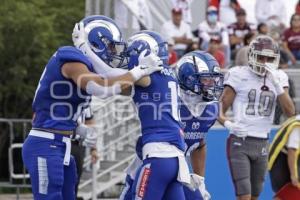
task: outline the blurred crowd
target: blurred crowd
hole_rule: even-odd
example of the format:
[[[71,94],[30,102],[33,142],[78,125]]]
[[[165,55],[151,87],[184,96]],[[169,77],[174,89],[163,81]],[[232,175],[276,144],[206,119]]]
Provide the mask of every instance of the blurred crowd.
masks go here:
[[[281,52],[280,68],[286,68],[291,64],[296,64],[300,59],[300,0],[295,7],[295,13],[291,16],[289,25],[286,27],[284,23],[287,17],[287,12],[284,0],[257,0],[255,4],[255,17],[258,24],[254,24],[247,21],[247,10],[241,7],[238,0],[209,0],[207,6],[205,20],[201,22],[196,30],[192,30],[191,26],[192,18],[191,10],[192,0],[171,0],[172,4],[171,13],[171,19],[162,24],[159,31],[165,38],[168,42],[170,55],[170,64],[175,63],[181,56],[190,51],[197,49],[208,51],[216,58],[222,68],[227,68],[234,65],[247,65],[247,58],[248,46],[251,40],[258,34],[267,34],[277,41],[280,46]],[[131,20],[136,30],[149,29],[153,28],[149,7],[146,0],[135,0],[137,6],[141,7],[135,19]],[[121,0],[115,0],[119,6],[115,7],[115,15],[116,21],[122,24],[128,20],[124,18],[124,12],[127,8],[122,4]]]

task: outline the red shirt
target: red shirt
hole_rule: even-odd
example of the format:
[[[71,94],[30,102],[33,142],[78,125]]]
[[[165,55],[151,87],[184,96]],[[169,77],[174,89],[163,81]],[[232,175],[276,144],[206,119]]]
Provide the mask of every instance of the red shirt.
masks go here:
[[[225,66],[225,54],[220,50],[215,51],[214,53],[208,52],[212,54],[219,64],[220,66],[220,68],[224,68]]]
[[[282,40],[288,44],[288,48],[291,50],[300,50],[300,32],[295,32],[290,28],[284,31]]]
[[[171,65],[177,62],[177,55],[175,51],[171,51],[170,53],[169,51],[169,65]]]

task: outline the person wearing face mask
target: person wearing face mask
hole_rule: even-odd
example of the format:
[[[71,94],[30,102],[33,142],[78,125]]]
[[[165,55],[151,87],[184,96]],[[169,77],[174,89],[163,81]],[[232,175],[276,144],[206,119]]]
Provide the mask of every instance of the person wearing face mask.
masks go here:
[[[200,23],[198,27],[199,35],[199,39],[201,43],[200,45],[200,49],[207,51],[211,37],[217,36],[221,36],[221,40],[222,42],[220,46],[220,50],[222,50],[225,55],[226,59],[225,65],[229,63],[230,59],[230,50],[228,33],[225,24],[224,24],[218,20],[218,15],[217,8],[213,6],[209,6],[207,9],[206,16],[206,20]]]
[[[246,11],[242,8],[240,8],[240,9],[236,11],[236,22],[229,25],[228,28],[229,38],[231,49],[232,54],[232,58],[234,59],[236,54],[239,49],[245,45],[244,43],[244,39],[247,34],[250,33],[255,33],[256,30],[254,29],[256,28],[254,24],[247,22],[246,17]]]
[[[229,69],[224,78],[224,89],[220,99],[219,122],[228,129],[230,134],[227,140],[227,157],[236,197],[237,200],[258,200],[263,188],[265,176],[267,169],[269,149],[269,136],[272,126],[276,103],[278,101],[284,113],[288,117],[292,117],[295,113],[295,108],[292,100],[288,93],[289,86],[288,77],[283,70],[278,69],[280,56],[278,45],[272,38],[268,36],[260,35],[253,39],[249,45],[248,62],[246,66],[236,66]],[[232,106],[233,116],[230,119],[226,112]]]

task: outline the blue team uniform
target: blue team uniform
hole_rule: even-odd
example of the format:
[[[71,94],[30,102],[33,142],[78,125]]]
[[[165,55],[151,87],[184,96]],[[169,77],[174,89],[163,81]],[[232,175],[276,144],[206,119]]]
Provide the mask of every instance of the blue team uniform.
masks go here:
[[[151,74],[151,84],[147,87],[135,86],[135,93],[133,98],[138,110],[139,117],[141,122],[142,134],[142,142],[143,146],[150,143],[163,142],[173,145],[182,151],[184,151],[185,147],[181,127],[179,122],[177,100],[178,102],[178,84],[172,71],[169,67],[165,67],[163,71]],[[183,200],[184,197],[182,185],[177,179],[179,165],[177,157],[170,157],[166,158],[162,157],[148,157],[147,155],[143,155],[144,157],[143,164],[137,172],[133,185],[134,192],[133,199],[137,199],[150,200],[157,199]]]
[[[200,115],[196,117],[192,115],[187,106],[183,104],[180,108],[180,113],[184,131],[184,138],[185,142],[187,145],[186,154],[188,154],[192,151],[205,143],[205,138],[208,131],[214,124],[218,117],[218,109],[219,109],[217,101],[211,101],[213,102],[208,102],[207,104]]]
[[[194,150],[204,145],[205,143],[205,138],[208,131],[213,125],[218,117],[218,113],[219,107],[217,101],[207,102],[207,104],[200,115],[196,117],[193,116],[186,105],[181,105],[180,112],[182,121],[184,129],[185,136],[184,136],[187,147],[186,151],[186,155],[188,155]],[[184,191],[186,200],[199,200],[203,199],[201,194],[199,190],[192,191],[188,187],[184,186]]]
[[[142,144],[153,142],[167,142],[171,144],[184,151],[185,147],[182,138],[183,137],[179,120],[179,111],[177,106],[173,104],[172,99],[172,94],[178,104],[179,103],[178,90],[178,84],[171,69],[167,67],[160,73],[155,73],[150,75],[151,79],[151,86],[145,87],[135,86],[135,93],[133,99],[135,103],[138,108],[138,113],[141,124],[142,134]],[[175,112],[175,116],[171,115]]]
[[[30,174],[34,199],[53,199],[57,200],[64,199],[75,199],[76,169],[74,158],[70,154],[69,143],[70,145],[70,135],[75,129],[77,125],[76,121],[80,115],[82,110],[87,106],[90,100],[90,96],[84,91],[77,87],[73,81],[64,77],[61,71],[61,67],[68,62],[79,62],[85,64],[92,73],[94,71],[92,65],[86,57],[78,50],[74,47],[60,47],[55,54],[50,59],[41,77],[34,99],[32,106],[35,114],[31,130],[23,145],[22,153],[23,161]]]

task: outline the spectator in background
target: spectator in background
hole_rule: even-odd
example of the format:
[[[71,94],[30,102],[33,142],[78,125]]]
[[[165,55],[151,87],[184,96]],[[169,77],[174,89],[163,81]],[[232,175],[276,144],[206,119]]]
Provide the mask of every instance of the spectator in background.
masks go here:
[[[114,0],[114,14],[116,23],[118,24],[120,28],[124,30],[128,29],[132,29],[132,33],[140,30],[149,29],[153,29],[153,24],[152,17],[149,6],[147,0],[133,0],[125,2],[121,0]],[[130,24],[128,23],[131,22]]]
[[[186,23],[182,20],[182,10],[179,8],[173,8],[171,12],[172,12],[172,19],[166,22],[162,25],[161,32],[161,33],[168,41],[170,37],[174,40],[175,44],[173,48],[177,54],[178,58],[179,58],[184,55],[188,46],[192,44],[193,42],[192,38],[193,38],[190,25]]]
[[[284,50],[282,41],[278,32],[272,31],[269,35],[274,41],[278,43],[280,52],[280,56],[279,67],[281,69],[287,69],[288,67],[289,57],[286,51]],[[275,110],[274,121],[273,123],[277,125],[279,125],[281,122],[281,117],[283,113],[283,112],[280,105],[277,103]],[[288,90],[289,94],[292,99],[295,97],[295,87],[294,83],[292,79],[289,79],[288,82],[289,82],[289,86]]]
[[[238,0],[210,0],[209,2],[209,6],[215,6],[218,10],[219,16],[219,20],[227,26],[235,22],[236,18],[235,17],[235,12],[239,9],[241,8],[239,3]]]
[[[169,38],[168,42],[167,40],[168,44],[168,51],[169,59],[168,64],[171,65],[177,62],[178,58],[177,59],[177,55],[173,48],[173,47],[175,44],[174,40],[171,38]]]
[[[273,31],[269,33],[269,35],[274,41],[278,43],[280,51],[280,57],[279,68],[284,69],[288,68],[289,57],[286,51],[283,47],[283,43],[282,41],[279,33],[275,31]],[[291,80],[290,78],[289,81]]]
[[[257,30],[258,34],[263,35],[267,35],[269,33],[269,29],[267,25],[268,24],[261,22],[263,23],[259,23],[257,27]]]
[[[221,42],[221,36],[215,35],[216,36],[212,36],[209,43],[208,52],[209,53],[216,59],[220,66],[220,68],[224,68],[225,66],[225,57],[224,53],[220,50]]]
[[[300,15],[298,14],[293,14],[290,21],[290,28],[286,29],[283,34],[283,47],[284,49],[288,54],[292,63],[292,64],[296,64],[296,60],[300,60]]]
[[[277,99],[288,117],[294,116],[295,110],[294,106],[287,92],[288,84],[288,77],[283,71],[268,67],[265,63],[268,61],[273,66],[278,65],[279,59],[279,52],[276,43],[269,36],[258,36],[251,41],[249,48],[248,66],[231,68],[227,73],[224,79],[224,89],[220,99],[220,115],[219,122],[229,129],[230,135],[227,141],[227,156],[231,174],[232,180],[234,184],[236,200],[258,200],[260,194],[262,190],[268,163],[269,136],[272,126],[276,98]],[[271,94],[266,102],[270,105],[262,106],[261,99],[266,94]],[[230,107],[232,107],[233,113],[232,122],[228,118],[225,114]]]
[[[278,32],[284,28],[284,24],[287,18],[286,7],[284,1],[285,0],[257,0],[255,6],[255,16],[258,23],[266,23],[271,30],[275,28]]]
[[[235,65],[238,66],[244,66],[248,65],[248,57],[249,45],[251,41],[252,41],[255,36],[255,33],[251,32],[248,32],[244,37],[244,46],[239,49],[236,55],[235,60]]]
[[[233,23],[234,23],[235,19],[235,13],[241,8],[239,3],[238,0],[221,0],[220,4],[220,8],[219,12],[220,16],[220,21],[224,23],[227,26]]]
[[[229,26],[228,27],[229,39],[231,47],[231,55],[232,59],[234,59],[237,52],[241,47],[245,45],[244,42],[245,35],[252,32],[253,33],[255,32],[255,28],[254,24],[246,22],[246,12],[245,10],[241,8],[236,13],[236,19],[237,21]]]
[[[200,45],[200,49],[202,49],[206,51],[208,50],[209,43],[212,36],[221,36],[221,40],[222,42],[220,45],[220,49],[224,52],[226,60],[225,65],[229,63],[230,61],[230,50],[228,34],[225,24],[222,23],[218,21],[218,15],[217,8],[213,6],[208,6],[207,11],[206,20],[200,23],[198,27],[198,36],[201,44]]]
[[[183,20],[185,22],[188,24],[191,24],[192,22],[191,3],[192,5],[193,0],[172,0],[172,4],[173,8],[180,8],[182,10]]]

